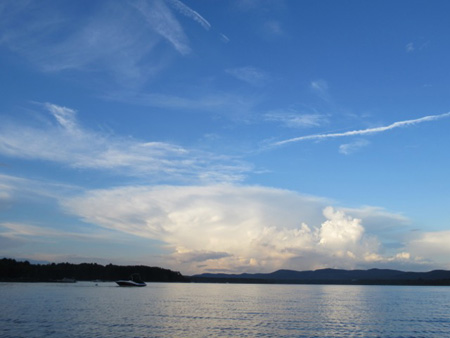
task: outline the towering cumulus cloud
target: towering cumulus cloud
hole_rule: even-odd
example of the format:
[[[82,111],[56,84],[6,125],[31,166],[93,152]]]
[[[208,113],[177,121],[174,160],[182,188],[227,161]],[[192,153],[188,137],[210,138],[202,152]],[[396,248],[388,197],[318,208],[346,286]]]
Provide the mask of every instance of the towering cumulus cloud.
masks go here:
[[[327,201],[283,190],[260,187],[246,187],[230,185],[178,187],[172,186],[118,188],[107,190],[94,190],[82,196],[65,200],[65,209],[81,217],[87,222],[141,237],[156,239],[166,243],[172,253],[166,257],[166,263],[184,267],[183,271],[195,272],[212,270],[233,271],[269,271],[280,267],[302,269],[330,266],[330,262],[339,261],[340,266],[350,268],[375,259],[382,260],[378,253],[378,241],[372,236],[366,234],[361,221],[331,207],[327,207]]]

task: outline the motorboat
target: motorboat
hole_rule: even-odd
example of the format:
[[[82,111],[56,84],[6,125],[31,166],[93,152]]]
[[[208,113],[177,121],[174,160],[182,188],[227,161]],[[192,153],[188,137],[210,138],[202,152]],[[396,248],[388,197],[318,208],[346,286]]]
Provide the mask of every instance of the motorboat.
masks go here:
[[[116,281],[117,284],[122,287],[142,287],[146,286],[146,282],[142,281],[139,274],[135,273],[130,276],[130,280],[120,280]]]
[[[119,280],[115,282],[120,286],[125,287],[141,287],[146,286],[146,283],[144,282],[139,283],[131,280]]]

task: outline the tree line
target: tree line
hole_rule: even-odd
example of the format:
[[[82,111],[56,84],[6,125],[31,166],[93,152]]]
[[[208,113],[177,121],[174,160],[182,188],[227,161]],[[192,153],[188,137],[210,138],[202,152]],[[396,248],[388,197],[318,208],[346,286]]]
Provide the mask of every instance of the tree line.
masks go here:
[[[65,263],[33,264],[27,261],[18,261],[8,258],[4,258],[0,260],[0,281],[46,282],[59,281],[65,279],[73,279],[79,281],[90,281],[94,280],[109,281],[113,281],[121,279],[127,279],[134,273],[139,273],[143,281],[152,282],[187,282],[190,280],[178,272],[158,267],[151,267],[142,265],[130,266],[121,266],[110,264],[105,266],[95,263],[85,263],[77,264]]]

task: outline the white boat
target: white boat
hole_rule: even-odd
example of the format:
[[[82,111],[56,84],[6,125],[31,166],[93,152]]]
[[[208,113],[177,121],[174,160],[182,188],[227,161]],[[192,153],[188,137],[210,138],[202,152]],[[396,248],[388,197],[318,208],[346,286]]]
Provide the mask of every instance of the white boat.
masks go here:
[[[115,282],[120,286],[125,287],[142,287],[146,286],[146,283],[142,281],[139,275],[139,274],[135,274],[137,273],[131,275],[131,279],[129,280],[119,280]]]
[[[146,286],[146,283],[144,282],[136,282],[132,280],[119,280],[115,282],[120,286],[124,286],[135,287],[133,286],[141,287]]]

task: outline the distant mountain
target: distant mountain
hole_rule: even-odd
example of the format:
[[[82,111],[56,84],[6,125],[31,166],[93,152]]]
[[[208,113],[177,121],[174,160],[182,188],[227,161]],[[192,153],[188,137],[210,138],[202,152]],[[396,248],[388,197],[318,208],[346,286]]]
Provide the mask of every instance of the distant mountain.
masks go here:
[[[217,274],[208,273],[192,276],[190,281],[197,282],[216,282],[239,283],[280,283],[303,284],[403,284],[426,285],[450,285],[450,271],[442,270],[436,270],[428,272],[406,272],[397,270],[385,269],[353,270],[331,269],[322,269],[311,271],[279,270],[271,273],[259,273],[251,274],[247,273],[239,274],[225,274],[221,273]]]

